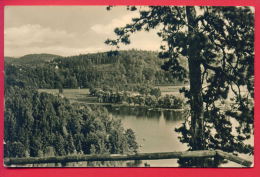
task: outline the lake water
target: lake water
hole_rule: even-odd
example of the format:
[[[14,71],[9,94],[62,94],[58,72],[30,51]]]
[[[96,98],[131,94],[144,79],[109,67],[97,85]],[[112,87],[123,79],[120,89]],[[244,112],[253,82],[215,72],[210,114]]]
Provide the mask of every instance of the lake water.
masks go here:
[[[113,115],[113,117],[122,121],[124,128],[129,128],[133,129],[136,135],[137,141],[139,145],[139,152],[147,153],[156,152],[162,152],[183,151],[187,150],[187,146],[181,143],[178,138],[178,134],[175,132],[175,128],[180,127],[182,123],[184,118],[182,112],[166,111],[151,111],[141,108],[119,107],[121,108],[108,108],[109,112]],[[152,167],[178,167],[177,159],[166,159],[164,160],[143,160],[141,165],[142,167],[145,163],[150,165]]]
[[[132,107],[121,107],[117,108],[107,106],[108,110],[114,118],[121,120],[123,125],[125,129],[130,128],[134,130],[139,147],[139,152],[146,153],[159,152],[163,152],[184,151],[188,149],[186,145],[181,143],[178,138],[179,134],[175,132],[175,128],[180,127],[184,120],[183,111],[168,111],[170,110],[158,111],[148,110],[144,108]],[[144,160],[137,166],[142,167],[146,165],[144,164],[148,164],[152,167],[178,167],[177,159],[165,159],[161,160]],[[228,162],[219,166],[220,167],[243,167],[235,162],[228,161]],[[253,161],[253,157],[245,154],[240,154],[239,156],[245,159]],[[248,143],[253,145],[253,138]]]

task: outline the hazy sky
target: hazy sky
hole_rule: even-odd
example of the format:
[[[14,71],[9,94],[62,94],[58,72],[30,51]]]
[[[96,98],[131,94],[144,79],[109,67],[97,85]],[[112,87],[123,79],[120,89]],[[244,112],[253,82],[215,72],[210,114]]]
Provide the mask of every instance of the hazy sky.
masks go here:
[[[112,46],[107,46],[104,42],[107,38],[111,38],[115,37],[113,30],[116,27],[122,26],[130,21],[132,17],[138,15],[137,12],[132,12],[126,11],[125,7],[118,7],[114,8],[110,11],[106,11],[106,6],[26,6],[7,6],[5,9],[5,56],[15,56],[15,57],[33,53],[47,53],[56,54],[64,56],[71,55],[76,55],[86,53],[110,50]],[[133,48],[151,50],[159,50],[160,41],[155,32],[139,32],[131,37],[132,44],[126,47],[122,45],[121,49]]]

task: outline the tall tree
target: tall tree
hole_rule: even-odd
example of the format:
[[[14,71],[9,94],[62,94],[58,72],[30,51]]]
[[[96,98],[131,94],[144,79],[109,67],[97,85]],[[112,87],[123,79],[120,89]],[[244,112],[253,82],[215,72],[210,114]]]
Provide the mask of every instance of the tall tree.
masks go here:
[[[108,39],[105,43],[119,47],[119,43],[130,44],[130,38],[131,34],[142,30],[149,31],[156,28],[158,29],[158,35],[162,40],[160,57],[169,59],[164,64],[162,68],[170,72],[181,80],[188,78],[190,85],[190,89],[183,88],[182,90],[189,101],[190,107],[190,117],[177,131],[182,133],[181,141],[188,144],[191,150],[208,149],[221,149],[228,152],[253,153],[252,147],[243,141],[249,139],[253,131],[253,119],[254,69],[254,14],[253,9],[246,7],[209,7],[205,6],[201,7],[165,6],[156,6],[142,7],[128,6],[126,10],[133,11],[139,11],[139,17],[133,18],[131,23],[116,29],[114,31],[118,37],[112,40]],[[182,64],[185,59],[188,61],[188,72]],[[234,127],[234,121],[239,123],[239,127]],[[230,106],[224,105],[229,102]]]

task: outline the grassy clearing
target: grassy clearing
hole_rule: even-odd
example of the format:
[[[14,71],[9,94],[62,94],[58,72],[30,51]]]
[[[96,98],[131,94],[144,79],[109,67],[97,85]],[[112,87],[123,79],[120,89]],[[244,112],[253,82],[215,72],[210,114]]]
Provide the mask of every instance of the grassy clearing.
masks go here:
[[[159,87],[161,91],[161,95],[164,96],[168,94],[169,95],[173,95],[179,97],[184,98],[184,95],[179,92],[180,89],[184,87],[188,88],[187,87],[189,86],[159,86]]]

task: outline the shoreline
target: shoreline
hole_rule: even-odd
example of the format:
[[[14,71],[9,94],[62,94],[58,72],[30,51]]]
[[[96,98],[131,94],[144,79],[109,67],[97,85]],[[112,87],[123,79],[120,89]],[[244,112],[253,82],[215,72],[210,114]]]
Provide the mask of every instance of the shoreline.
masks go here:
[[[105,106],[110,106],[114,108],[126,107],[133,108],[144,108],[148,110],[149,111],[163,111],[167,110],[168,111],[172,111],[181,112],[186,110],[188,109],[183,108],[179,109],[163,108],[150,107],[143,105],[133,105],[123,104],[107,103],[96,103],[92,102],[94,103],[85,102],[84,104],[88,104]]]

